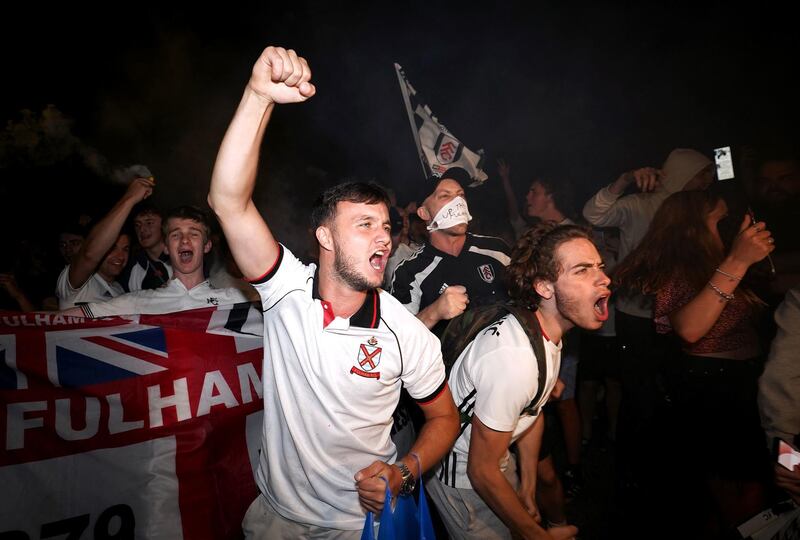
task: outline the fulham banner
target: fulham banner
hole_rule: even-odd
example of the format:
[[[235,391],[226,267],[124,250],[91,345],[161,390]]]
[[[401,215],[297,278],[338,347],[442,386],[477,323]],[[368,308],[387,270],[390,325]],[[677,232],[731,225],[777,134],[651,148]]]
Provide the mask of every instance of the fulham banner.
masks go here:
[[[0,430],[2,434],[0,462],[0,538],[27,540],[50,538],[224,539],[241,537],[240,522],[257,492],[253,477],[260,439],[262,401],[261,368],[263,349],[261,313],[248,303],[172,314],[90,320],[45,313],[0,313]]]

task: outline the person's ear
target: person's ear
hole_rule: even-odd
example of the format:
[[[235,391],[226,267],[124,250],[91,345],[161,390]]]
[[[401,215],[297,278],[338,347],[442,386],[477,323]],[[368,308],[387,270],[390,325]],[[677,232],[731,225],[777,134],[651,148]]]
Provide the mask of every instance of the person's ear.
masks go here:
[[[426,223],[428,223],[432,218],[432,217],[424,205],[418,207],[416,212],[418,216],[421,219]]]
[[[206,242],[203,249],[204,254],[205,254],[209,253],[212,247],[212,242],[210,239],[206,241]]]
[[[318,242],[321,248],[327,251],[333,251],[333,236],[332,231],[329,227],[325,226],[319,226],[315,231],[315,235]]]
[[[535,281],[534,285],[534,289],[538,295],[544,299],[548,300],[554,297],[554,287],[553,283],[547,280],[540,279]]]

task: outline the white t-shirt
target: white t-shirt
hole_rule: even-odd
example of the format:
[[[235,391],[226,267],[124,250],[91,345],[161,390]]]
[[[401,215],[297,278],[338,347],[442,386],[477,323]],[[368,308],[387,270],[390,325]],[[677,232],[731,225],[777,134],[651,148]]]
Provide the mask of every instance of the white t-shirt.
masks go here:
[[[124,294],[124,290],[118,282],[108,283],[96,273],[92,274],[80,288],[74,288],[69,282],[69,264],[62,271],[57,280],[56,295],[59,300],[59,309],[62,310],[71,308],[77,305],[92,302],[104,302],[108,300]]]
[[[229,305],[248,301],[237,288],[215,289],[207,280],[188,290],[179,279],[172,279],[161,288],[150,290],[141,290],[121,295],[106,302],[91,303],[80,306],[86,317],[93,318],[122,315],[151,314],[162,314],[220,305]]]
[[[391,295],[379,289],[369,291],[361,309],[348,319],[333,316],[334,307],[319,298],[315,283],[315,265],[304,265],[282,245],[281,252],[273,268],[253,283],[261,295],[264,311],[265,356],[262,380],[264,385],[264,422],[257,485],[277,512],[293,521],[334,529],[357,530],[363,527],[364,515],[360,507],[354,479],[355,473],[377,460],[392,463],[396,458],[396,449],[390,437],[392,414],[398,402],[402,385],[419,402],[429,402],[438,397],[446,386],[439,341]]]
[[[556,383],[560,365],[561,344],[556,345],[545,338],[545,345],[547,372],[545,380],[545,390],[537,403],[530,404],[538,389],[538,364],[526,332],[514,315],[509,314],[479,333],[461,354],[452,369],[449,378],[449,386],[460,413],[471,413],[479,418],[482,423],[493,430],[512,433],[512,443],[534,424],[536,417],[522,411],[532,404],[536,410],[546,402]],[[467,474],[471,429],[471,424],[467,424],[450,453],[445,457],[436,473],[442,482],[451,487],[473,489]],[[498,464],[500,470],[505,471],[509,457],[507,451]]]

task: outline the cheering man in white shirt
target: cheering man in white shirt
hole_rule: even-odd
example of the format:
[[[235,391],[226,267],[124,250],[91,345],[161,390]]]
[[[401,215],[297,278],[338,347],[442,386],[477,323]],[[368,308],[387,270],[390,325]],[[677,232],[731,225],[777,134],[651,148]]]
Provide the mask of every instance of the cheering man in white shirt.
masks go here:
[[[83,316],[90,318],[123,315],[168,313],[218,305],[229,305],[248,301],[241,292],[234,288],[216,289],[204,276],[203,269],[204,255],[210,251],[212,245],[209,238],[210,230],[208,219],[204,212],[194,207],[184,206],[171,211],[164,222],[163,234],[166,239],[166,247],[174,277],[163,286],[157,289],[135,291],[112,299],[106,302],[91,302],[67,311],[67,314]]]
[[[542,427],[540,409],[554,389],[560,365],[562,335],[571,328],[598,329],[608,317],[609,278],[605,275],[601,258],[585,230],[577,226],[543,223],[527,231],[515,245],[507,271],[510,295],[518,307],[532,310],[541,330],[530,333],[537,339],[540,333],[544,338],[544,358],[537,358],[526,330],[515,316],[509,314],[480,331],[455,362],[448,378],[462,419],[462,431],[453,448],[429,484],[428,489],[452,538],[477,540],[487,538],[564,539],[573,537],[577,529],[569,526],[553,527],[546,532],[537,523],[538,512],[535,502],[536,474]],[[519,455],[520,483],[508,447],[516,442]]]
[[[403,385],[422,408],[426,422],[411,451],[418,456],[422,472],[438,461],[454,442],[459,421],[446,380],[437,339],[395,299],[380,289],[391,246],[388,201],[384,191],[372,184],[348,183],[329,189],[317,200],[311,220],[320,249],[319,266],[302,264],[286,247],[278,243],[252,200],[260,146],[275,104],[303,102],[315,94],[308,63],[293,51],[269,46],[260,56],[217,156],[208,200],[219,219],[238,266],[261,294],[264,309],[265,357],[263,374],[264,394],[264,429],[256,481],[261,493],[249,508],[242,525],[247,538],[359,538],[364,522],[364,510],[381,511],[387,482],[393,494],[411,492],[419,470],[414,456],[398,456],[390,437],[391,419]]]

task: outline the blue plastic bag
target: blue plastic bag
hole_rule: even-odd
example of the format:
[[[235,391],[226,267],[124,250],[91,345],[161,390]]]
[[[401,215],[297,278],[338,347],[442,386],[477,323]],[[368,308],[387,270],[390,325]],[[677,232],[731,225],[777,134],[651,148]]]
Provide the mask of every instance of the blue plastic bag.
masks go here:
[[[398,497],[393,509],[392,504],[393,498],[387,484],[384,504],[381,516],[377,540],[436,540],[421,477],[419,483],[419,506],[415,502],[413,496],[402,496]],[[374,529],[374,516],[372,512],[367,512],[364,528],[362,533],[361,540],[375,540]]]

